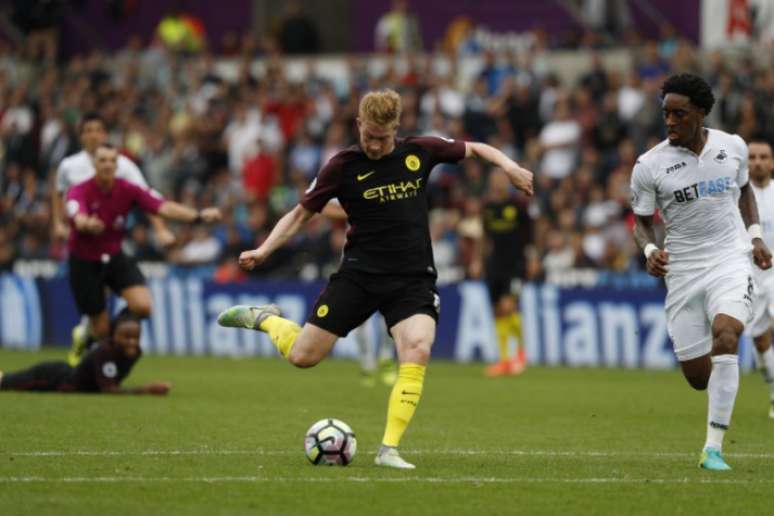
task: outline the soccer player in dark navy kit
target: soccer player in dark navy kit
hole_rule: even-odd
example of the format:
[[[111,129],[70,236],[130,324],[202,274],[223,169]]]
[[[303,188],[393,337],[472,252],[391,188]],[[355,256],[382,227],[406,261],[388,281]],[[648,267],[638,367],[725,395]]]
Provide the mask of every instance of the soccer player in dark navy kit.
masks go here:
[[[523,342],[521,318],[518,308],[517,296],[526,268],[525,247],[532,242],[532,222],[529,216],[525,199],[511,192],[508,178],[501,170],[496,170],[489,174],[488,194],[483,209],[483,225],[486,236],[485,277],[495,317],[495,328],[501,360],[486,369],[487,376],[516,375],[524,371],[526,364],[526,359]],[[513,358],[510,357],[509,340],[511,336],[515,337],[519,347]]]
[[[142,355],[139,343],[141,329],[139,318],[126,309],[112,321],[109,339],[93,347],[83,358],[77,367],[72,367],[65,361],[44,362],[18,372],[0,373],[0,390],[15,391],[62,392],[128,394],[148,394],[163,395],[168,393],[171,388],[170,382],[154,382],[138,387],[122,387],[121,385]]]
[[[330,352],[337,339],[358,326],[377,310],[381,312],[395,342],[400,365],[398,378],[389,400],[386,428],[381,448],[375,459],[377,465],[406,469],[415,468],[400,457],[397,447],[419,401],[440,309],[440,300],[435,286],[436,275],[429,232],[426,187],[430,172],[437,163],[454,163],[469,157],[481,158],[503,169],[514,186],[532,195],[532,172],[522,168],[498,150],[488,145],[433,137],[396,138],[401,110],[401,97],[391,89],[367,93],[360,102],[358,120],[359,144],[337,154],[323,167],[299,204],[281,219],[258,249],[243,252],[238,259],[241,266],[249,270],[260,264],[297,233],[304,223],[324,208],[330,199],[337,198],[348,215],[350,227],[340,269],[331,278],[312,310],[304,327],[281,317],[276,305],[253,307],[241,305],[225,310],[219,317],[220,325],[259,330],[267,333],[283,357],[295,366],[304,368],[316,365]]]
[[[151,297],[143,276],[134,260],[121,251],[121,244],[125,234],[125,225],[128,214],[136,206],[146,212],[179,221],[193,223],[218,221],[221,217],[220,211],[213,207],[199,211],[165,199],[155,192],[144,189],[128,181],[116,177],[118,151],[109,144],[102,144],[95,151],[94,163],[96,171],[95,176],[71,188],[67,193],[66,212],[73,229],[68,240],[70,285],[80,313],[89,316],[91,334],[97,339],[103,339],[108,335],[109,321],[106,306],[105,285],[126,300],[129,311],[142,318],[150,316]]]

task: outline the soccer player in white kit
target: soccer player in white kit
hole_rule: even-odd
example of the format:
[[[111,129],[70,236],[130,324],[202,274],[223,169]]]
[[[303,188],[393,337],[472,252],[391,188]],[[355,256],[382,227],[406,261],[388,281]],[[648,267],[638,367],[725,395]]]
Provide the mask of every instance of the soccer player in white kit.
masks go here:
[[[757,352],[756,362],[763,372],[764,378],[769,386],[771,404],[769,408],[769,417],[774,419],[774,350],[771,346],[771,326],[774,319],[774,269],[764,270],[754,269],[753,277],[755,284],[755,291],[753,297],[753,318],[748,328]],[[761,228],[764,242],[770,249],[774,247],[774,184],[771,180],[774,169],[774,161],[771,144],[761,139],[752,139],[748,144],[750,179],[758,208]]]
[[[53,231],[54,238],[66,239],[70,231],[64,209],[64,198],[70,188],[92,178],[96,173],[93,161],[96,149],[107,141],[107,131],[104,119],[96,113],[86,113],[82,119],[80,125],[80,139],[83,150],[62,160],[58,167],[51,195]],[[88,324],[88,319],[84,318],[73,330],[73,338],[72,347],[67,359],[69,364],[74,367],[92,340],[93,331]],[[125,297],[132,312],[141,317],[147,317],[151,309],[151,298],[147,289],[127,288]],[[116,177],[129,181],[147,190],[149,187],[137,165],[125,156],[119,154],[117,166]],[[159,243],[164,246],[172,245],[175,241],[175,236],[158,216],[148,215]]]
[[[771,268],[771,255],[762,238],[755,198],[748,180],[748,156],[746,143],[738,136],[704,127],[704,119],[711,111],[714,99],[709,85],[697,75],[683,74],[670,77],[662,87],[662,107],[668,138],[640,156],[634,167],[631,180],[632,208],[636,216],[635,239],[647,257],[647,272],[666,279],[667,294],[665,306],[669,333],[684,375],[693,388],[708,391],[707,437],[698,466],[711,470],[730,470],[722,456],[723,437],[729,426],[739,382],[738,340],[752,314],[753,279],[750,251],[757,266],[763,269]],[[664,249],[657,247],[652,217],[659,208],[666,226]]]

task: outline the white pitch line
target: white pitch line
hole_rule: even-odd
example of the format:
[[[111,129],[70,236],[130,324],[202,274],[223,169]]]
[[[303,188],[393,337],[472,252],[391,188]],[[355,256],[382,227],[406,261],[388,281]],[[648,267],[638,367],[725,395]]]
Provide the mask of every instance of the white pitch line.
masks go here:
[[[733,485],[744,484],[756,484],[763,485],[774,484],[774,479],[760,479],[754,480],[742,479],[698,478],[635,478],[613,477],[559,478],[514,477],[510,478],[486,477],[459,477],[455,478],[433,477],[398,477],[378,478],[362,476],[336,477],[270,477],[248,476],[196,477],[52,477],[30,476],[28,477],[0,477],[0,484],[41,483],[220,483],[267,483],[271,482],[328,483],[339,483],[343,482],[362,483],[374,482],[381,483],[480,484],[533,484],[548,483],[571,484],[729,484]]]
[[[132,456],[220,456],[243,455],[272,456],[295,455],[300,452],[293,450],[273,450],[259,449],[249,450],[227,449],[193,449],[191,450],[129,450],[119,451],[97,450],[60,450],[38,451],[0,451],[0,456],[25,457],[56,457],[79,456],[109,457]],[[606,458],[629,457],[658,458],[678,458],[693,457],[696,453],[682,452],[603,451],[515,450],[431,449],[403,450],[406,455],[454,455],[487,456],[504,455],[534,457],[589,457]],[[726,457],[758,459],[774,459],[774,453],[726,453]]]

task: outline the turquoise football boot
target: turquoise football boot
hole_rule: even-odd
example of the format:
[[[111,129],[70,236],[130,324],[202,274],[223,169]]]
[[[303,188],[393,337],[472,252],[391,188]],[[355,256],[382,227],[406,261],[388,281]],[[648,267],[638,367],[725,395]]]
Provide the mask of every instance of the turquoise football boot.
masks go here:
[[[703,469],[714,471],[727,471],[732,469],[724,460],[720,451],[712,448],[708,448],[703,450],[700,458],[699,467]]]

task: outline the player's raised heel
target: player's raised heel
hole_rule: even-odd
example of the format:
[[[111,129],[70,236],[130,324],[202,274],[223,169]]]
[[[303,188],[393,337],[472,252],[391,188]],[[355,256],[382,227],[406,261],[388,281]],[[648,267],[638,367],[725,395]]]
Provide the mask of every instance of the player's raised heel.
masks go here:
[[[217,320],[218,324],[225,327],[230,327],[250,329],[258,329],[261,323],[268,317],[272,315],[281,316],[280,308],[274,304],[257,306],[237,305],[229,308],[220,313]]]
[[[727,471],[732,469],[724,460],[720,451],[712,448],[707,448],[702,451],[699,464],[699,468],[714,471]]]
[[[396,468],[397,469],[415,469],[415,465],[407,462],[401,458],[397,449],[395,448],[387,448],[383,447],[376,456],[374,460],[375,465],[379,466]]]
[[[67,356],[67,363],[72,367],[76,367],[80,361],[87,348],[88,340],[87,328],[83,324],[79,324],[72,329],[72,339],[71,348]]]

